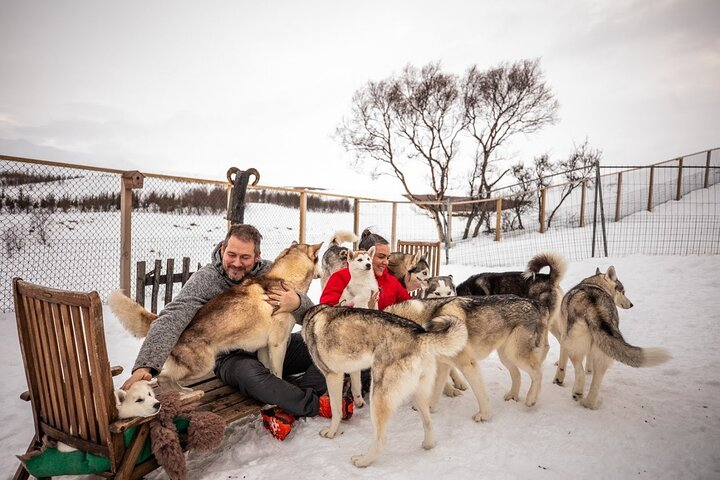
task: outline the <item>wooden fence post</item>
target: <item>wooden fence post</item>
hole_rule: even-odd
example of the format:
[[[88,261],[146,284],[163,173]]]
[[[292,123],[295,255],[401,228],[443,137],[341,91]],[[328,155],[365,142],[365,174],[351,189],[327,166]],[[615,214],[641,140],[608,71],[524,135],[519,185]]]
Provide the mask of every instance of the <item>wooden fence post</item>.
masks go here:
[[[539,220],[540,224],[540,233],[545,233],[545,227],[546,193],[546,188],[542,188],[541,191],[540,204],[539,209],[540,207],[540,213],[539,211],[540,216]]]
[[[648,200],[647,205],[647,210],[648,212],[652,212],[653,202],[653,194],[654,174],[654,165],[650,167],[649,180]]]
[[[682,194],[682,181],[683,161],[683,157],[678,158],[678,178],[677,182],[676,201],[677,201],[681,200]]]
[[[495,241],[501,241],[501,236],[502,220],[501,222],[502,214],[502,198],[498,198],[496,201],[496,226]]]
[[[120,253],[120,288],[126,296],[130,296],[131,256],[131,235],[132,189],[142,189],[145,175],[137,171],[129,171],[123,173],[121,177],[121,197],[120,206],[121,210]]]
[[[615,214],[615,222],[618,222],[620,220],[621,208],[622,184],[622,172],[618,172],[617,185],[616,199]]]
[[[453,207],[452,203],[449,199],[446,205],[446,211],[448,226],[447,225],[446,245],[450,245],[452,241],[452,223]]]
[[[396,251],[397,239],[397,206],[398,208],[397,202],[392,202],[392,209],[391,232],[391,251]]]
[[[707,150],[706,160],[706,164],[704,180],[704,188],[707,189],[709,185],[709,177],[711,158],[711,150]]]
[[[354,232],[359,239],[360,236],[360,208],[360,202],[358,198],[354,198]],[[354,249],[357,249],[358,242],[354,242]]]
[[[299,207],[300,211],[299,228],[299,243],[305,243],[306,220],[307,204],[307,192],[304,188],[300,193]]]
[[[586,194],[587,186],[587,179],[583,179],[581,183],[581,199],[580,214],[580,218],[579,227],[584,227],[585,221],[584,223],[585,213]]]

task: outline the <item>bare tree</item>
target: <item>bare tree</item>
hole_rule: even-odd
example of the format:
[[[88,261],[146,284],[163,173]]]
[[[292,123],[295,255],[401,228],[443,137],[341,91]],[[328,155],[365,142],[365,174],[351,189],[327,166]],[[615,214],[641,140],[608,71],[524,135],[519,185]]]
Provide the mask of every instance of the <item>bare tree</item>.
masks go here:
[[[417,69],[409,64],[398,77],[392,77],[376,82],[372,81],[355,93],[352,102],[352,113],[337,129],[337,134],[346,150],[355,152],[355,164],[358,169],[369,160],[374,164],[374,175],[388,174],[397,177],[408,197],[414,201],[429,200],[414,189],[407,169],[423,172],[432,191],[431,200],[441,202],[445,196],[450,182],[450,167],[457,154],[458,137],[466,126],[466,120],[460,100],[457,76],[440,72],[440,64],[434,63]],[[423,205],[434,221],[441,241],[446,238],[447,222],[439,206]]]
[[[520,133],[527,134],[536,132],[545,126],[556,122],[559,105],[549,86],[545,83],[538,59],[533,60],[523,60],[510,64],[504,63],[483,72],[476,65],[469,68],[461,82],[461,90],[468,131],[477,144],[477,152],[475,156],[475,164],[469,183],[470,196],[480,198],[488,198],[493,187],[511,169],[507,169],[498,175],[492,163],[497,159],[497,150],[511,138]],[[464,239],[468,235],[473,216],[470,216],[466,225]],[[473,235],[477,235],[479,225]],[[494,178],[490,174],[497,174]],[[482,223],[482,218],[477,222]]]
[[[592,176],[596,163],[600,161],[602,155],[601,150],[590,148],[587,138],[584,143],[579,146],[575,146],[574,149],[566,159],[555,162],[551,161],[547,153],[534,158],[531,165],[517,164],[512,167],[512,173],[518,182],[517,187],[520,191],[535,191],[535,203],[539,203],[541,189],[550,187],[553,183],[553,177],[561,175],[562,186],[558,186],[561,190],[559,200],[547,218],[547,228],[549,228],[554,217],[570,194],[587,179]],[[538,223],[540,220],[540,212],[538,212]]]
[[[596,164],[602,159],[602,151],[590,148],[587,138],[581,146],[575,146],[573,151],[566,160],[561,160],[558,164],[557,170],[562,171],[564,177],[565,183],[562,188],[561,196],[560,200],[548,217],[547,222],[548,229],[555,215],[562,204],[577,187],[581,185],[583,181],[591,177],[594,171]]]

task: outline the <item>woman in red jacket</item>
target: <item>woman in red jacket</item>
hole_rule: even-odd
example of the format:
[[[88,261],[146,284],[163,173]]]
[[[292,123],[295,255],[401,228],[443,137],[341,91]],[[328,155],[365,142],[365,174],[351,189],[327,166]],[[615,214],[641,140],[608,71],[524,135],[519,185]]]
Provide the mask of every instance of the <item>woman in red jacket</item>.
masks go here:
[[[390,305],[410,299],[408,292],[402,285],[387,269],[390,247],[388,242],[380,235],[372,233],[367,228],[362,232],[359,244],[360,250],[366,250],[375,245],[375,252],[372,262],[374,272],[379,288],[378,309],[383,310]],[[331,275],[320,297],[320,304],[337,305],[344,290],[350,280],[350,273],[347,266]]]

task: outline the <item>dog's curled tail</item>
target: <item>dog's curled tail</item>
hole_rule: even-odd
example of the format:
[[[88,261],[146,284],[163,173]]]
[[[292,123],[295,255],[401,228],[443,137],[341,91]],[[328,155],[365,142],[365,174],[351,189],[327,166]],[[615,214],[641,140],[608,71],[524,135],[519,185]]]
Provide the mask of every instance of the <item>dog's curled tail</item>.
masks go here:
[[[642,348],[631,345],[626,342],[617,328],[606,323],[608,328],[592,329],[593,340],[601,351],[612,358],[631,367],[650,367],[659,365],[665,363],[673,357],[666,349],[653,347],[649,348]]]
[[[345,242],[354,242],[358,240],[357,236],[353,232],[338,230],[333,235],[328,245],[329,246],[338,246]]]
[[[468,337],[467,327],[464,321],[453,315],[443,315],[431,319],[423,325],[424,330],[426,331],[421,340],[421,346],[429,353],[435,355],[453,356],[465,347]]]
[[[118,289],[110,293],[108,300],[108,304],[111,310],[126,330],[134,336],[138,338],[144,338],[147,334],[151,324],[157,317],[157,315],[145,309],[131,299],[126,296],[122,291]]]
[[[529,260],[526,269],[523,273],[523,277],[527,279],[533,278],[543,267],[549,267],[550,271],[550,279],[553,285],[558,285],[565,275],[567,268],[567,262],[560,254],[553,252],[543,252],[536,255]]]

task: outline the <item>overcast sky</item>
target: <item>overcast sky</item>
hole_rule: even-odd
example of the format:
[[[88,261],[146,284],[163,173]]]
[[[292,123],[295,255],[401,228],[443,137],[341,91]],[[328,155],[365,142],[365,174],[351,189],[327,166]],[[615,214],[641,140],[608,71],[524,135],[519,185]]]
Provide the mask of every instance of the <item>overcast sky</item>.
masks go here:
[[[605,164],[649,164],[720,145],[720,1],[715,0],[431,1],[145,1],[0,1],[0,153],[5,154],[142,171],[222,179],[230,166],[258,168],[263,185],[283,186],[302,185],[356,193],[364,189],[376,195],[379,187],[400,190],[398,183],[374,182],[349,170],[349,156],[332,136],[337,125],[350,111],[351,96],[369,80],[379,80],[400,72],[408,62],[418,67],[439,60],[444,71],[461,75],[474,63],[484,70],[501,62],[539,57],[546,79],[560,103],[560,123],[510,146],[503,155],[518,161],[548,152],[553,159],[565,156],[587,137],[592,146],[603,150]]]

